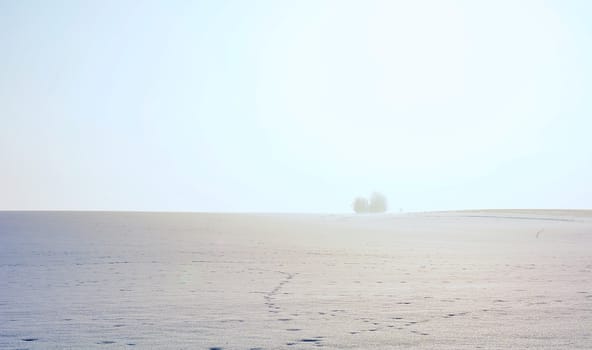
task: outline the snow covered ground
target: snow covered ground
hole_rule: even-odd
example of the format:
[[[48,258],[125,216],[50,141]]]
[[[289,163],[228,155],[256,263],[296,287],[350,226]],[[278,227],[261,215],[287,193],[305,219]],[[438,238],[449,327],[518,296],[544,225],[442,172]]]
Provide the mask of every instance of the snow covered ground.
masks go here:
[[[493,210],[373,215],[230,214],[69,212],[0,212],[0,349],[371,349],[592,349],[592,211]]]

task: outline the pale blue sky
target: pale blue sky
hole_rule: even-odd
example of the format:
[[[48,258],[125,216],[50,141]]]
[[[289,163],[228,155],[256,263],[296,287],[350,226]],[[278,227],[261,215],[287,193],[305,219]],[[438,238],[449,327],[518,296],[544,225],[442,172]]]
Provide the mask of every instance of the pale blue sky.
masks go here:
[[[56,209],[347,212],[352,198],[378,190],[387,194],[393,211],[483,208],[592,208],[592,1],[108,1],[0,1],[0,209]]]

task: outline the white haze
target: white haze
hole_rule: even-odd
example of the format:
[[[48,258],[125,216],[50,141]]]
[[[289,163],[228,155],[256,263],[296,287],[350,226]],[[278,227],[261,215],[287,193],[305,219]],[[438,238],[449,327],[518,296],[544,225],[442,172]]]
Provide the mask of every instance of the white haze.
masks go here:
[[[87,2],[0,2],[0,209],[74,209],[212,211],[349,212],[354,196],[379,191],[388,196],[390,211],[471,208],[588,208],[592,206],[591,81],[591,3],[574,1],[429,1],[167,2],[102,1]]]

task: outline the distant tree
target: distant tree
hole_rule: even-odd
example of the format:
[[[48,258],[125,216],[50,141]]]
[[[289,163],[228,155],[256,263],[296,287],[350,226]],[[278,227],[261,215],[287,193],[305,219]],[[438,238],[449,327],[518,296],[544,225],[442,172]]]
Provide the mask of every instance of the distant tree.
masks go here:
[[[362,197],[358,197],[356,198],[355,198],[352,204],[353,210],[357,213],[364,213],[368,212],[369,206],[368,200],[366,198]]]
[[[378,213],[385,212],[387,209],[387,201],[386,197],[382,194],[377,192],[373,192],[370,198],[370,200],[368,206],[368,210],[369,212]]]

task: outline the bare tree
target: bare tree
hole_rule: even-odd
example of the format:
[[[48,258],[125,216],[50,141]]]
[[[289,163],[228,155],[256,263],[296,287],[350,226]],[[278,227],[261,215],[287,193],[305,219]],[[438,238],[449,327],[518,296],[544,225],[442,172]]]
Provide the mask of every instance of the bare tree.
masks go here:
[[[366,198],[362,197],[358,197],[356,198],[355,198],[352,204],[353,210],[357,213],[364,213],[368,212],[369,206],[368,200]]]
[[[376,213],[385,212],[387,209],[387,201],[386,197],[382,194],[377,192],[375,192],[371,195],[368,207],[368,211],[371,212]]]

